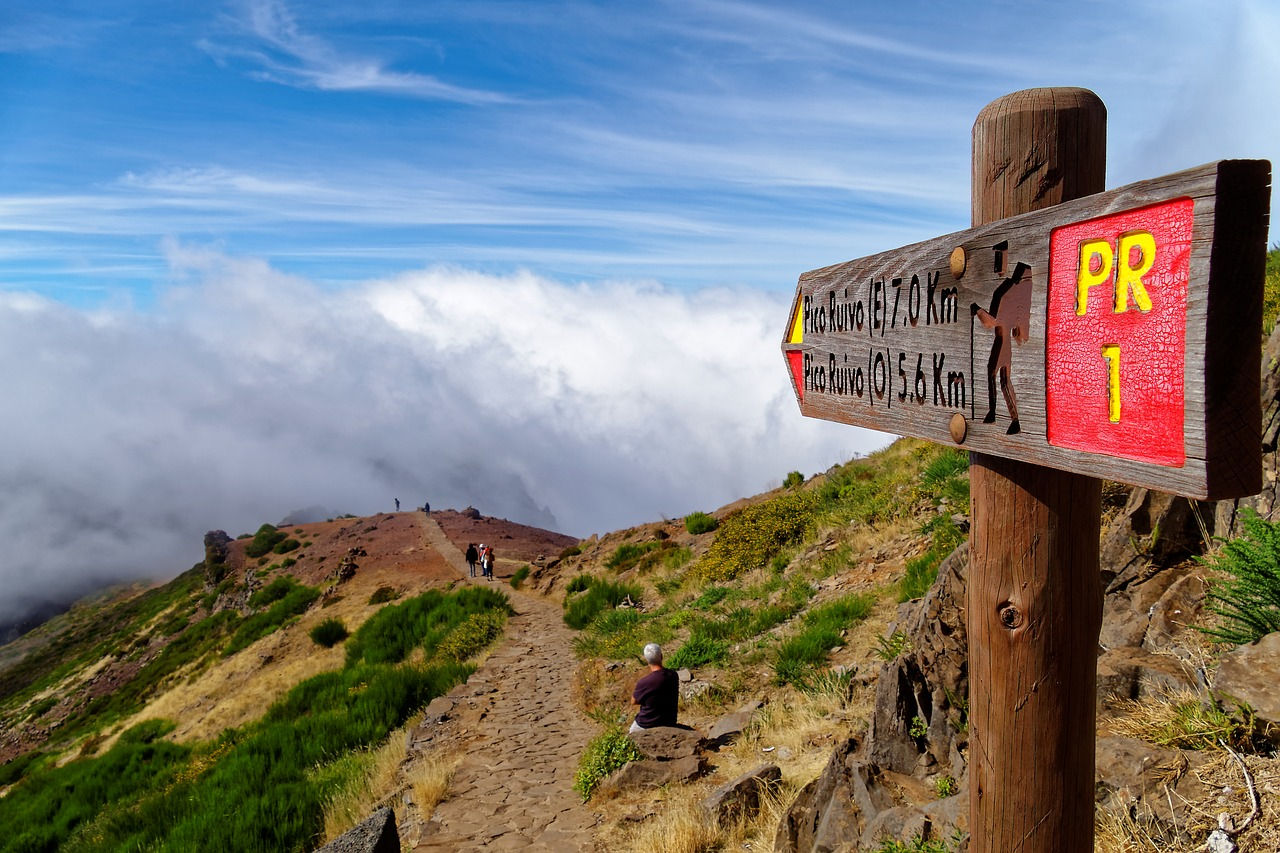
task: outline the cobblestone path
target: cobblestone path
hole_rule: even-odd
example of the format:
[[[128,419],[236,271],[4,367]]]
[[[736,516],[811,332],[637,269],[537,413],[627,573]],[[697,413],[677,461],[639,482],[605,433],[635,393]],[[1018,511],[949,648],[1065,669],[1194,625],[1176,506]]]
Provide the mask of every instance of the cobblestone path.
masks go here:
[[[571,649],[571,631],[563,623],[560,609],[551,602],[502,584],[517,612],[509,621],[506,640],[467,682],[475,694],[483,695],[487,706],[477,714],[481,724],[450,784],[449,797],[438,805],[414,850],[421,851],[502,850],[553,851],[595,851],[592,829],[596,819],[571,788],[579,756],[596,727],[575,708],[569,690],[576,662]],[[422,517],[424,539],[470,583],[498,583],[468,577],[466,559],[431,518]]]

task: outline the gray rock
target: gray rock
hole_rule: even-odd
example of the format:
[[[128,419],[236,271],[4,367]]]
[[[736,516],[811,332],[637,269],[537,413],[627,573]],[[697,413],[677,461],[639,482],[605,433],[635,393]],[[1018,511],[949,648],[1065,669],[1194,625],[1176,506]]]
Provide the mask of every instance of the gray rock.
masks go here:
[[[698,730],[675,727],[656,727],[628,734],[628,736],[646,758],[662,761],[671,761],[696,755],[705,749],[706,740]]]
[[[638,788],[657,787],[690,781],[700,776],[705,768],[705,761],[700,755],[691,755],[669,760],[644,759],[630,762],[600,782],[600,789],[607,791],[621,791]]]
[[[965,767],[952,763],[964,754],[968,736],[962,733],[968,692],[966,611],[965,606],[968,559],[968,548],[964,544],[940,564],[937,580],[927,594],[914,606],[901,608],[897,629],[906,634],[911,647],[881,667],[876,686],[876,698],[868,737],[867,760],[885,769],[903,774],[943,771],[959,780],[965,776]],[[926,734],[922,737],[911,736],[912,723],[918,718],[925,724]],[[930,755],[933,761],[920,764],[921,755]]]
[[[762,705],[758,699],[722,717],[708,729],[707,739],[716,746],[723,746],[733,741],[750,722],[755,713]]]
[[[775,839],[774,850],[783,853],[809,853],[818,851],[853,850],[869,825],[880,812],[900,805],[880,768],[862,761],[858,756],[858,740],[850,738],[834,750],[822,774],[803,788],[781,820]]]
[[[384,807],[350,830],[317,850],[316,853],[399,853],[400,843],[393,810],[389,807]]]
[[[1176,644],[1184,633],[1195,629],[1188,627],[1195,624],[1202,610],[1206,592],[1205,580],[1197,574],[1190,571],[1168,586],[1149,611],[1149,623],[1143,642],[1143,647],[1153,651],[1166,649]]]
[[[677,671],[678,678],[681,683],[687,683],[693,680],[692,672],[686,668],[682,668]]]
[[[1237,702],[1248,704],[1261,720],[1274,726],[1280,725],[1280,690],[1276,689],[1280,681],[1280,632],[1272,632],[1256,643],[1239,647],[1223,656],[1213,682],[1214,691]]]
[[[456,700],[445,695],[437,697],[430,702],[424,712],[421,725],[432,725],[448,720],[456,705]]]
[[[1157,655],[1138,647],[1126,647],[1107,651],[1098,658],[1097,665],[1098,703],[1104,708],[1110,707],[1114,699],[1131,700],[1153,697],[1175,691],[1196,689],[1195,675],[1185,664],[1166,655]]]
[[[740,776],[720,786],[701,802],[702,808],[722,825],[739,818],[750,818],[759,812],[761,794],[770,787],[780,785],[782,776],[780,768],[774,764],[766,764]]]

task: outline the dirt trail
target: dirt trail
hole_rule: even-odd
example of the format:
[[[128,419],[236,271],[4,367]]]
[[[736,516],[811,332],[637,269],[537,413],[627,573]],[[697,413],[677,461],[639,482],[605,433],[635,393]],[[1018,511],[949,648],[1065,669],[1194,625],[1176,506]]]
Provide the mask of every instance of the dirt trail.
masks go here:
[[[489,703],[480,728],[453,777],[448,799],[440,803],[424,830],[416,851],[475,850],[594,851],[591,828],[597,820],[571,789],[577,761],[596,727],[575,708],[570,692],[575,660],[571,648],[571,631],[563,624],[561,612],[553,603],[503,585],[517,612],[509,621],[506,639],[469,680],[472,685],[490,685],[497,690],[485,697]],[[449,541],[435,520],[420,515],[424,539],[468,582],[485,584],[498,582],[470,578],[463,554]]]

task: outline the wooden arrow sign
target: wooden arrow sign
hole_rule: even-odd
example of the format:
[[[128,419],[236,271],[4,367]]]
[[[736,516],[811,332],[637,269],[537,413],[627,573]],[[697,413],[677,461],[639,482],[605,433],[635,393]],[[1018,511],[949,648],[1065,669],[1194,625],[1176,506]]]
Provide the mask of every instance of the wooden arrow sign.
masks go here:
[[[803,415],[949,443],[972,450],[1199,498],[1218,499],[1254,494],[1261,489],[1260,327],[1271,164],[1243,160],[1218,162],[801,275],[781,346]]]

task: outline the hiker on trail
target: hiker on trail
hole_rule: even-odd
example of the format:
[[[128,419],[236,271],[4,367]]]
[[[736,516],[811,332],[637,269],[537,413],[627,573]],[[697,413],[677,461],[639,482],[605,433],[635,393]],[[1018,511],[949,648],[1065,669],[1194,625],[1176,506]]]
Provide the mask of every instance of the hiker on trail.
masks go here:
[[[484,575],[493,581],[494,556],[492,546],[484,546],[482,561]]]
[[[632,733],[661,726],[675,726],[677,722],[679,687],[679,678],[676,672],[663,666],[663,655],[661,647],[655,643],[648,643],[641,653],[650,671],[638,681],[633,692],[632,704],[640,708],[630,729]]]
[[[399,497],[395,498],[395,504],[397,513],[400,509],[400,502],[398,498]]]
[[[478,558],[477,546],[473,543],[469,543],[468,547],[465,553],[465,557],[470,569],[470,577],[476,577],[476,565]]]

